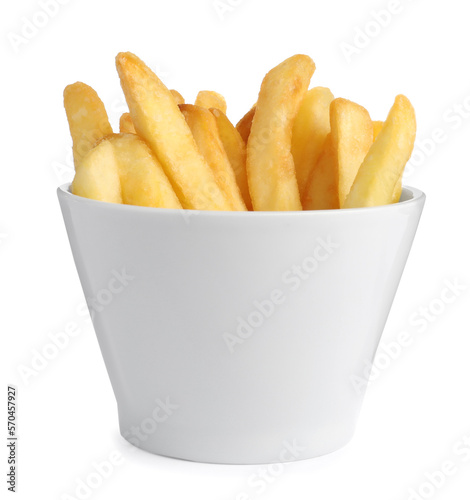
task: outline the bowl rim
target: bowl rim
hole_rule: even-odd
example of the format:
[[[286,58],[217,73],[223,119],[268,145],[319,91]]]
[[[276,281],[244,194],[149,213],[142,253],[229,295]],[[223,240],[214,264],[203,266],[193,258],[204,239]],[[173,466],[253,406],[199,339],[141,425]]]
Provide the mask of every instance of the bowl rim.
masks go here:
[[[318,210],[284,211],[224,211],[204,210],[160,208],[121,204],[102,201],[87,198],[73,194],[70,190],[72,182],[61,184],[57,189],[58,198],[70,201],[68,202],[78,203],[99,209],[113,210],[118,211],[131,211],[150,214],[180,214],[183,212],[189,214],[204,214],[204,216],[219,217],[284,217],[288,216],[303,217],[322,217],[333,213],[342,215],[364,212],[370,213],[375,212],[400,210],[403,206],[418,205],[425,202],[426,196],[424,192],[416,188],[404,185],[402,192],[406,194],[406,199],[392,204],[367,207]]]

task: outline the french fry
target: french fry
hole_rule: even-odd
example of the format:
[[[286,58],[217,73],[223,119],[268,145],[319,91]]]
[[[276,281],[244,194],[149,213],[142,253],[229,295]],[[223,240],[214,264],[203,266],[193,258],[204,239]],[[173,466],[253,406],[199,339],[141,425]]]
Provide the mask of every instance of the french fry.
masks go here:
[[[219,136],[231,165],[235,174],[236,180],[246,206],[248,210],[252,210],[252,204],[249,192],[247,179],[246,166],[246,145],[242,138],[237,130],[227,117],[225,113],[215,108],[209,109],[215,117],[218,129]]]
[[[330,107],[330,116],[331,130],[328,146],[324,155],[313,168],[307,184],[303,199],[303,205],[306,210],[319,209],[332,209],[341,208],[355,178],[358,170],[373,141],[373,126],[368,112],[362,106],[342,98],[332,100]]]
[[[73,142],[73,152],[75,168],[79,165],[84,156],[92,149],[96,142],[108,135],[113,133],[104,105],[93,88],[81,82],[77,82],[66,87],[64,91],[64,105]]]
[[[402,191],[402,176],[400,176],[400,177],[395,185],[394,191],[392,197],[392,203],[396,203],[400,200]],[[384,122],[382,121],[373,121],[374,131],[374,142],[377,137],[381,130],[382,130]]]
[[[120,121],[120,133],[131,133],[136,134],[135,127],[134,127],[130,113],[125,113],[121,114]],[[175,99],[177,105],[185,103],[184,99],[181,94],[177,91],[172,89],[170,91]]]
[[[229,201],[232,210],[247,210],[236,180],[235,174],[226,153],[222,142],[219,135],[216,119],[210,111],[200,106],[186,104],[180,105],[180,109],[184,116],[190,128],[199,150],[206,160],[213,172],[218,185]]]
[[[262,83],[247,147],[247,170],[248,182],[254,210],[280,211],[287,210],[301,210],[302,208],[291,149],[292,131],[294,121],[315,69],[315,65],[309,56],[295,55],[271,70],[265,77]]]
[[[337,156],[337,152],[330,133],[326,138],[323,150],[313,169],[310,174],[306,189],[302,199],[302,203],[305,210],[315,210],[336,209],[340,208],[339,200],[338,181]]]
[[[370,149],[359,170],[350,192],[344,204],[344,208],[349,208],[384,205],[392,203],[394,190],[412,153],[416,132],[416,122],[414,110],[408,99],[402,95],[397,96],[381,131]]]
[[[126,112],[121,115],[119,124],[120,132],[121,133],[130,133],[135,134],[136,132],[130,115],[131,114]]]
[[[240,120],[235,127],[246,144],[248,142],[248,138],[250,134],[252,125],[253,118],[256,110],[256,105],[254,105]]]
[[[172,94],[175,100],[178,105],[186,103],[182,95],[177,91],[173,89],[169,91],[172,93]]]
[[[213,172],[199,151],[192,134],[172,94],[159,79],[141,60],[131,53],[119,53],[116,59],[116,63],[122,86],[136,131],[149,145],[159,160],[177,195],[183,208],[201,210],[231,210],[231,205],[217,184]]]
[[[330,104],[335,97],[328,88],[321,87],[317,87],[309,90],[302,101],[297,115],[294,122],[292,137],[292,145],[291,149],[295,165],[300,194],[304,193],[308,178],[312,169],[317,162],[323,150],[326,138],[331,129],[330,126]]]
[[[384,124],[384,122],[382,121],[373,121],[373,138],[375,142],[375,140],[382,129]]]
[[[124,204],[152,207],[181,209],[182,207],[171,185],[155,155],[141,138],[134,134],[116,134],[103,141],[109,141],[113,148],[118,167],[122,198]]]
[[[197,96],[195,103],[196,106],[199,106],[207,109],[214,108],[218,109],[224,113],[227,111],[227,106],[225,98],[220,94],[214,91],[200,91]]]
[[[359,169],[373,142],[373,125],[369,114],[365,108],[351,101],[340,98],[333,101],[331,105],[330,115],[332,132],[332,140],[336,148],[338,176],[338,195],[341,208],[349,192]]]
[[[72,193],[76,195],[91,199],[113,203],[122,203],[121,187],[119,176],[119,168],[112,145],[109,141],[104,140],[87,153],[76,166],[75,176],[71,187]]]

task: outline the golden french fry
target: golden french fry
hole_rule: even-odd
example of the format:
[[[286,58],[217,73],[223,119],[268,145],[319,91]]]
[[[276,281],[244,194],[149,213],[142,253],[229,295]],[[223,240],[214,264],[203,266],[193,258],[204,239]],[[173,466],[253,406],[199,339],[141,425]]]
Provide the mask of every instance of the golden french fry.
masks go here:
[[[116,63],[122,86],[136,131],[150,146],[163,168],[184,208],[200,210],[231,210],[231,205],[217,184],[213,172],[199,151],[192,134],[172,94],[153,72],[137,57],[130,53],[119,53],[116,59]]]
[[[134,134],[136,133],[132,120],[130,113],[123,113],[120,118],[119,126],[120,128],[120,133],[130,133]]]
[[[400,176],[400,177],[395,185],[394,191],[392,197],[392,203],[395,203],[399,201],[401,197],[402,189],[402,176]],[[374,133],[374,142],[377,137],[381,130],[382,130],[384,122],[382,121],[373,121]]]
[[[280,211],[285,210],[301,210],[302,208],[291,149],[292,131],[294,121],[315,69],[312,59],[305,55],[296,55],[286,60],[269,72],[265,77],[262,83],[247,147],[247,170],[248,182],[254,210]]]
[[[122,198],[124,204],[152,207],[181,209],[182,207],[171,185],[155,155],[141,138],[134,134],[116,134],[103,141],[109,141],[113,147],[118,167]]]
[[[207,109],[214,108],[218,109],[224,113],[227,111],[227,106],[225,98],[220,94],[214,91],[200,91],[197,96],[195,101],[195,105],[202,107]]]
[[[311,171],[317,162],[323,150],[326,138],[331,129],[330,126],[330,104],[335,97],[328,88],[321,87],[317,87],[309,90],[302,101],[297,115],[294,122],[292,137],[292,144],[291,149],[295,165],[300,195],[304,193],[308,178]]]
[[[184,116],[190,128],[199,150],[204,157],[214,173],[216,181],[230,203],[232,210],[247,210],[236,180],[235,174],[220,139],[216,120],[213,114],[208,110],[199,106],[187,104],[180,105],[180,109]]]
[[[136,134],[135,128],[133,123],[130,113],[123,113],[120,118],[120,133],[131,133]],[[184,104],[184,99],[181,94],[177,91],[172,89],[170,91],[175,99],[177,104]]]
[[[372,145],[359,170],[350,192],[343,207],[348,208],[383,205],[391,203],[395,187],[412,153],[416,134],[416,120],[414,110],[409,100],[403,95],[397,96],[381,131]]]
[[[178,105],[186,103],[182,95],[177,91],[173,89],[169,91],[172,93],[172,94],[175,100]]]
[[[331,105],[330,113],[332,141],[336,148],[338,177],[338,192],[340,207],[342,207],[349,192],[359,169],[373,142],[373,125],[369,114],[367,110],[361,106],[351,101],[340,98],[334,100]]]
[[[340,208],[339,200],[338,181],[337,156],[337,152],[330,133],[326,138],[323,150],[313,169],[310,174],[306,188],[302,199],[302,203],[305,210],[315,210],[336,209]]]
[[[368,112],[361,106],[345,99],[339,98],[332,101],[330,107],[330,116],[331,130],[328,146],[325,153],[313,168],[307,184],[303,199],[303,205],[306,210],[319,209],[334,209],[342,206],[354,180],[358,170],[373,141],[373,126]]]
[[[88,152],[77,165],[74,179],[71,188],[73,194],[84,197],[100,201],[115,203],[122,203],[121,187],[119,176],[119,168],[112,145],[109,141],[104,140]]]
[[[76,168],[85,155],[92,149],[96,142],[108,135],[113,133],[104,105],[93,88],[81,82],[77,82],[66,87],[64,91],[64,105],[73,141],[73,155]]]
[[[382,121],[373,121],[373,138],[375,142],[375,140],[382,129],[384,124],[384,122]]]
[[[252,210],[252,204],[248,186],[246,168],[246,145],[242,138],[237,130],[227,117],[225,113],[215,108],[209,109],[215,117],[218,129],[219,136],[231,165],[235,174],[236,180],[246,206],[248,210]]]
[[[237,130],[240,134],[246,145],[247,141],[248,143],[248,138],[250,134],[253,119],[256,109],[256,105],[254,105],[241,119],[237,124],[236,127]]]

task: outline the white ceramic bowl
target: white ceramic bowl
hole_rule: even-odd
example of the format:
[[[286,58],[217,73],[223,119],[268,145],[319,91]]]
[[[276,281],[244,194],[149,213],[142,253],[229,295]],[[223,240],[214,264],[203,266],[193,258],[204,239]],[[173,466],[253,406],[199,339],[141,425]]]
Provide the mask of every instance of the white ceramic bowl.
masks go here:
[[[413,240],[426,197],[417,189],[406,187],[399,203],[381,207],[323,211],[287,212],[203,212],[148,208],[99,202],[72,195],[67,184],[57,190],[74,258],[117,401],[121,433],[131,443],[153,453],[203,462],[247,464],[277,462],[320,456],[342,447],[352,436],[364,394],[354,383],[354,376],[362,377],[365,363],[372,362]]]

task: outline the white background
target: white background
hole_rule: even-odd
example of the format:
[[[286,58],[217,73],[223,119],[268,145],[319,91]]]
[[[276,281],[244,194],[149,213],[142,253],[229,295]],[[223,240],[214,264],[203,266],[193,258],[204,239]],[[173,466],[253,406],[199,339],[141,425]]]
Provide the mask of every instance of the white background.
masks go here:
[[[469,260],[470,98],[469,17],[462,0],[404,0],[392,2],[392,9],[400,12],[382,16],[387,26],[370,25],[375,12],[389,8],[387,1],[347,0],[313,1],[225,0],[226,12],[220,13],[211,1],[69,0],[47,19],[37,13],[43,10],[37,0],[4,1],[1,10],[1,109],[0,249],[2,386],[0,392],[3,427],[6,435],[6,384],[19,386],[19,499],[74,499],[78,479],[85,480],[93,470],[92,462],[105,460],[114,450],[123,455],[122,464],[88,497],[107,499],[141,498],[227,500],[248,499],[319,499],[404,500],[447,460],[455,466],[440,488],[422,488],[428,499],[468,500],[470,492],[470,456],[455,453],[465,447],[460,441],[470,434],[470,390],[469,289],[462,290],[454,302],[443,306],[439,298],[449,279],[470,286]],[[270,480],[264,493],[248,485],[249,476],[260,473],[259,466],[214,466],[167,459],[129,448],[118,432],[116,405],[90,321],[76,312],[84,301],[54,189],[72,178],[70,143],[61,94],[66,84],[81,80],[93,86],[106,104],[114,127],[125,106],[114,66],[114,57],[120,50],[134,51],[155,70],[169,87],[178,89],[190,103],[200,89],[215,89],[227,97],[229,117],[236,122],[256,100],[261,79],[269,69],[293,53],[308,53],[318,65],[311,85],[328,85],[336,96],[347,97],[367,107],[374,119],[384,119],[397,93],[405,93],[415,106],[418,119],[418,150],[405,182],[424,190],[428,197],[421,224],[383,337],[380,353],[404,330],[413,340],[393,361],[385,354],[368,392],[355,438],[346,448],[328,457],[287,465],[280,476]],[[48,334],[63,331],[70,322],[81,330],[60,353],[33,376],[21,377],[18,366],[30,367],[35,349],[42,350],[50,341]],[[11,41],[32,19],[46,24],[15,49]],[[359,42],[348,62],[342,43],[354,44],[355,35],[366,28],[375,37]],[[420,307],[431,304],[436,314],[416,326]],[[6,448],[2,445],[0,490],[6,491]],[[441,143],[430,142],[434,132]]]

